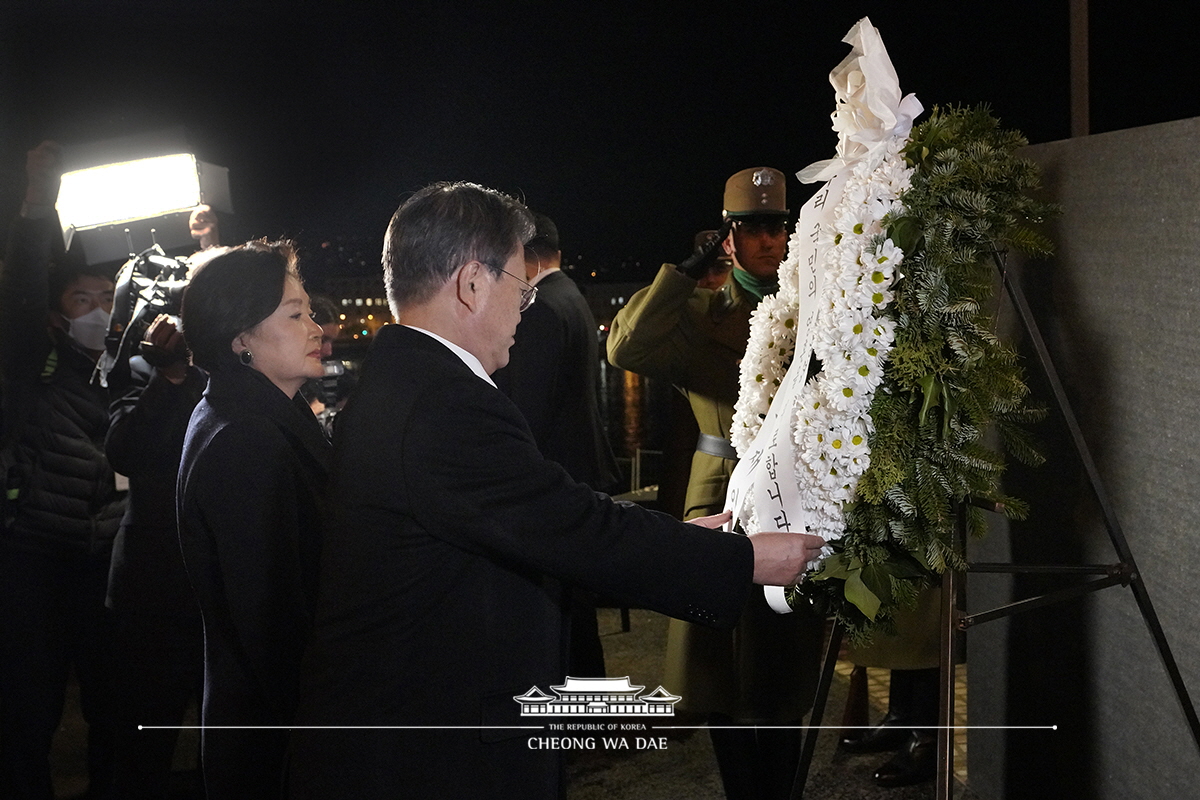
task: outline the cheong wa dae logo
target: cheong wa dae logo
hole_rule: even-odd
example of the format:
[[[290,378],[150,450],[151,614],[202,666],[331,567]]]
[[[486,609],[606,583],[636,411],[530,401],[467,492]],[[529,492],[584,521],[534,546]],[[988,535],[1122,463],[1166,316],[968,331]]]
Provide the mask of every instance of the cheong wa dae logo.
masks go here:
[[[534,686],[528,692],[513,699],[521,705],[521,716],[572,716],[593,714],[614,716],[674,716],[674,705],[683,698],[670,693],[661,686],[646,695],[640,695],[645,687],[631,685],[629,676],[618,678],[579,678],[567,677],[563,685],[549,687],[555,694],[551,695]]]

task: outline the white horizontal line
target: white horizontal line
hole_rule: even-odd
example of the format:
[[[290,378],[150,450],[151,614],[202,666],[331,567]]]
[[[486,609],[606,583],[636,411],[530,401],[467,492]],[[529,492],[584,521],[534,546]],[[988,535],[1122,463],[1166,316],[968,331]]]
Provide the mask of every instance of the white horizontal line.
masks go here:
[[[176,726],[154,725],[139,725],[138,730],[548,730],[546,725],[522,726],[457,726],[435,725],[310,725],[266,726],[180,725]],[[659,730],[748,729],[823,730],[871,730],[879,726],[855,726],[833,725],[810,726],[806,725],[748,725],[650,725],[647,729]],[[1058,725],[958,725],[954,726],[912,726],[924,730],[1047,730],[1058,731]],[[602,723],[592,723],[614,725],[619,723],[606,721]],[[556,728],[552,732],[566,732]],[[571,722],[553,724],[576,724]]]
[[[657,730],[714,729],[787,729],[810,730],[872,730],[880,726],[865,725],[861,726],[829,725],[812,726],[804,725],[704,725],[682,726],[657,726],[653,728]],[[964,725],[946,726],[923,725],[919,726],[894,726],[900,729],[945,730],[1058,730],[1058,725]]]
[[[394,730],[543,730],[545,726],[495,726],[395,725],[247,725],[242,726],[232,725],[180,725],[176,726],[156,725],[139,725],[138,730]]]

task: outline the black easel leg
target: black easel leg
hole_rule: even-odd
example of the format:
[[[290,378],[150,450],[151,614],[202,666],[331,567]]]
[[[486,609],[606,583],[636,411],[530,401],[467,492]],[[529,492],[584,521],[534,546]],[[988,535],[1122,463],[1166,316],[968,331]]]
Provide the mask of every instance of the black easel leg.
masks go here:
[[[832,628],[810,718],[808,729],[805,733],[800,759],[792,786],[791,795],[792,800],[802,800],[825,708],[844,632],[842,624],[836,620]]]
[[[956,674],[955,666],[957,627],[956,611],[957,585],[957,572],[948,569],[942,576],[941,616],[942,626],[938,724],[936,795],[937,800],[950,800],[953,795],[953,733]]]
[[[1144,621],[1155,643],[1158,653],[1171,682],[1196,746],[1200,751],[1200,718],[1197,713],[1141,576],[1126,538],[1109,501],[1098,471],[1036,322],[1020,285],[1008,274],[1002,255],[997,253],[994,257],[1005,287],[1016,309],[1053,392],[1057,406],[1064,419],[1102,514],[1110,540],[1121,562],[1128,567],[1131,575],[1130,585]]]

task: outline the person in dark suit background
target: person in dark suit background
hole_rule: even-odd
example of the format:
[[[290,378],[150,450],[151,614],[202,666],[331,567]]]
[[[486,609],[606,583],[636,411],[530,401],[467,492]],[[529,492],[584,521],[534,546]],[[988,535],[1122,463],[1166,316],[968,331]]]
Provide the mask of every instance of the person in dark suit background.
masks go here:
[[[505,365],[518,321],[537,291],[520,278],[524,267],[522,246],[535,232],[526,208],[506,195],[471,184],[435,184],[411,196],[392,217],[385,242],[384,269],[392,310],[401,324],[381,328],[361,369],[359,384],[340,418],[331,479],[333,521],[321,555],[321,590],[311,645],[305,657],[291,764],[292,798],[447,797],[557,798],[560,786],[559,752],[531,747],[520,728],[518,695],[562,675],[564,651],[561,580],[682,618],[728,627],[735,624],[752,582],[789,585],[819,553],[819,537],[774,532],[745,537],[692,525],[596,493],[542,456],[520,412],[493,384],[489,375]]]
[[[602,492],[613,492],[619,479],[619,470],[605,433],[599,410],[599,347],[596,322],[582,293],[571,278],[561,271],[561,252],[557,227],[547,215],[535,213],[536,234],[524,247],[523,276],[537,288],[537,301],[522,314],[509,355],[508,364],[491,375],[495,383],[520,409],[544,457],[561,464],[574,479]]]
[[[498,388],[514,402],[524,417],[543,456],[561,465],[572,478],[600,492],[614,492],[619,479],[618,468],[606,435],[599,410],[599,346],[595,319],[575,282],[561,271],[561,248],[556,224],[544,214],[533,212],[537,233],[524,247],[524,273],[528,282],[537,287],[537,301],[522,314],[509,355],[508,364],[491,375]],[[571,590],[570,640],[567,674],[578,677],[604,677],[604,656],[597,626],[594,596],[579,589]]]
[[[283,795],[288,726],[294,718],[300,660],[313,615],[324,496],[331,445],[299,390],[306,380],[322,375],[320,327],[315,322],[296,267],[296,254],[288,242],[253,241],[213,258],[194,272],[182,303],[183,333],[196,365],[210,372],[208,385],[189,422],[177,483],[178,534],[184,562],[205,626],[202,769],[209,798],[278,798]],[[257,726],[225,730],[216,726]]]

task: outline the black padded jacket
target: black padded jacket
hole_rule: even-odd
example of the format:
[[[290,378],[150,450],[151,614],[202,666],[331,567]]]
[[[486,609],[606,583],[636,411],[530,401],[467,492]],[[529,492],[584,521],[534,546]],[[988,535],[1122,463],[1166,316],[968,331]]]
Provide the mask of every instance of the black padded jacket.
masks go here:
[[[107,391],[91,382],[94,361],[58,329],[47,335],[47,274],[51,237],[56,233],[52,220],[18,220],[14,226],[0,280],[0,371],[3,377],[3,451],[5,490],[3,537],[5,546],[61,557],[107,557],[124,511],[125,492],[117,489],[115,475],[105,455],[104,442],[109,422]]]

